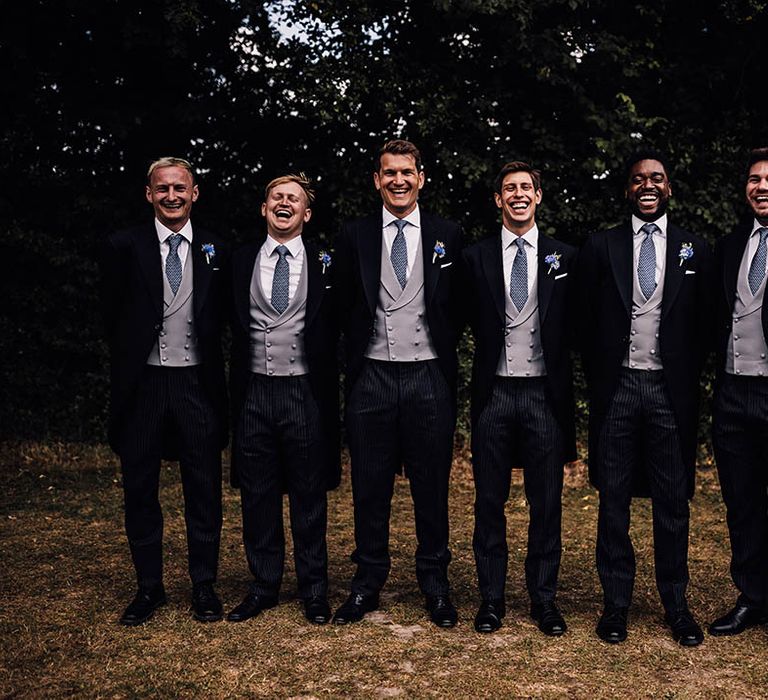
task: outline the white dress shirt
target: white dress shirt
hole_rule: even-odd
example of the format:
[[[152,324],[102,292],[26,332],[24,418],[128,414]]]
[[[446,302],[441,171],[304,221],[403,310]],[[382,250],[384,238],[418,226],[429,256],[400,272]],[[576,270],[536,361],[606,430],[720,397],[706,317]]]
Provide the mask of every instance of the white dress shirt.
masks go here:
[[[406,279],[410,276],[417,253],[421,234],[420,219],[420,213],[418,203],[415,208],[410,214],[403,218],[407,223],[403,230],[406,243],[407,255]],[[386,249],[391,256],[392,245],[397,234],[397,228],[394,222],[399,218],[383,207],[383,238]]]
[[[528,291],[529,297],[536,281],[537,267],[538,260],[537,256],[538,238],[539,234],[537,225],[535,225],[520,237],[525,242],[524,249],[526,253]],[[512,266],[519,247],[515,242],[519,237],[502,225],[501,240],[502,249],[505,295],[510,296],[510,281]]]
[[[654,278],[657,285],[659,284],[664,267],[665,261],[667,237],[666,238],[667,226],[667,215],[663,214],[660,218],[652,222],[646,222],[633,215],[631,223],[634,234],[633,239],[633,257],[634,275],[637,279],[637,270],[640,251],[641,246],[646,234],[639,230],[647,223],[654,223],[659,229],[652,237],[656,253]]]
[[[271,299],[274,274],[279,255],[275,250],[281,244],[268,234],[261,248],[259,257],[260,279],[262,289],[267,299]],[[290,251],[286,258],[289,265],[289,287],[288,291],[289,303],[293,298],[299,285],[304,259],[304,248],[301,234],[285,243],[281,243]]]
[[[177,232],[172,231],[164,225],[157,219],[155,219],[155,226],[159,241],[162,261],[162,269],[165,274],[166,262],[170,249],[168,238],[176,233],[182,234],[182,240],[177,251],[181,262],[182,274],[193,238],[193,233],[191,224],[191,220],[188,220],[181,230]]]
[[[752,261],[757,251],[760,239],[760,235],[756,232],[760,228],[768,228],[768,226],[764,226],[755,218],[752,231],[748,239],[747,252],[748,258],[747,274],[751,268]],[[768,268],[768,259],[766,267]],[[766,271],[764,269],[764,277]]]

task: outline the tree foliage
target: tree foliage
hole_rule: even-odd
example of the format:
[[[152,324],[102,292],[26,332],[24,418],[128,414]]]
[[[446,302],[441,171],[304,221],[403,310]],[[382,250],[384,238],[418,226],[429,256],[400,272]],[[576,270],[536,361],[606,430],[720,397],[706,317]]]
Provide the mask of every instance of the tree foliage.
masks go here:
[[[635,148],[649,144],[671,153],[675,221],[712,239],[732,227],[742,213],[743,160],[748,146],[768,143],[759,53],[766,27],[766,3],[757,0],[613,2],[606,0],[404,0],[372,3],[361,0],[275,0],[267,4],[244,0],[32,0],[22,3],[3,2],[0,35],[2,117],[0,210],[5,264],[0,344],[3,353],[1,426],[6,434],[99,438],[105,409],[106,357],[99,327],[95,259],[99,240],[110,230],[150,216],[142,191],[147,164],[159,155],[186,155],[200,168],[202,195],[193,215],[237,243],[258,227],[261,187],[275,174],[302,169],[317,180],[319,195],[311,231],[331,241],[339,221],[377,205],[371,182],[372,151],[388,138],[399,135],[414,140],[423,149],[428,180],[422,199],[429,207],[464,223],[470,239],[495,230],[499,220],[489,192],[492,178],[505,159],[527,158],[544,171],[543,229],[577,245],[589,231],[615,222],[625,215],[621,199],[621,162]]]

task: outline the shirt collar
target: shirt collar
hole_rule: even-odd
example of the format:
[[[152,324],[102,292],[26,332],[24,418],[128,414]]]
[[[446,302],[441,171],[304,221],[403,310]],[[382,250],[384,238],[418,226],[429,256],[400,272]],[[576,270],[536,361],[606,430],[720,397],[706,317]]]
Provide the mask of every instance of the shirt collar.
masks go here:
[[[755,235],[758,229],[763,228],[768,228],[768,227],[761,224],[755,217],[753,224],[751,235]]]
[[[160,243],[164,243],[171,235],[178,233],[181,235],[191,244],[193,237],[193,233],[190,219],[188,219],[182,229],[177,232],[172,231],[163,224],[156,218],[155,221],[155,226],[158,237]]]
[[[264,243],[264,247],[267,257],[271,256],[279,245],[284,245],[289,251],[292,257],[295,258],[303,251],[303,245],[302,236],[299,235],[284,243],[281,243],[273,238],[268,234]]]
[[[667,223],[667,216],[666,213],[653,222],[647,222],[642,220],[633,214],[631,222],[632,228],[635,235],[639,234],[641,228],[647,223],[654,223],[660,230],[660,234],[662,237],[666,237]]]
[[[539,234],[537,225],[535,223],[533,227],[520,237],[536,251],[537,249],[538,238]],[[502,250],[504,250],[510,246],[518,239],[517,235],[509,230],[504,226],[502,226]]]
[[[415,209],[403,219],[416,228],[420,228],[420,210],[417,202]],[[399,218],[384,207],[382,207],[382,216],[383,228],[387,228],[391,223]]]

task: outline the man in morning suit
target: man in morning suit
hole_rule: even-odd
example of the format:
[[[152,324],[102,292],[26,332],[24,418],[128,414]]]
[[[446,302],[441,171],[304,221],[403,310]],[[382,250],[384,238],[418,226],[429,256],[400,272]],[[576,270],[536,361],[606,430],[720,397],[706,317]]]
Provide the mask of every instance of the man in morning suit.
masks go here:
[[[221,453],[228,436],[224,366],[220,341],[226,301],[228,254],[226,244],[212,233],[192,225],[189,212],[200,194],[189,162],[176,158],[161,158],[150,165],[145,196],[154,208],[155,222],[114,233],[106,241],[103,260],[105,314],[111,357],[111,398],[110,443],[121,459],[125,505],[125,524],[139,589],[119,621],[131,626],[145,622],[166,599],[162,575],[162,543],[163,521],[158,495],[161,456],[178,458],[184,494],[189,570],[193,586],[192,607],[198,621],[220,621],[223,609],[213,587],[216,579],[221,527]]]
[[[314,191],[304,175],[284,175],[268,183],[261,211],[268,232],[233,255],[233,343],[230,375],[234,412],[233,466],[241,491],[244,546],[253,581],[245,599],[228,614],[228,621],[242,622],[277,604],[284,564],[283,493],[288,492],[298,589],[306,618],[314,624],[326,624],[332,615],[327,601],[326,488],[336,488],[340,479],[338,379],[336,352],[337,333],[331,294],[331,257],[303,238],[303,227],[310,220]]]
[[[458,264],[461,245],[461,226],[420,210],[417,199],[425,180],[418,148],[406,140],[387,142],[377,155],[373,180],[384,204],[381,212],[343,225],[336,246],[336,275],[341,323],[346,345],[346,426],[350,446],[356,545],[352,558],[357,565],[348,600],[335,612],[334,623],[343,624],[360,621],[366,612],[378,608],[379,594],[390,572],[389,521],[395,474],[404,465],[413,498],[417,541],[416,573],[432,622],[441,627],[454,627],[458,616],[449,596],[447,569],[451,556],[448,544],[448,488],[455,422],[456,346],[460,329]]]
[[[734,608],[711,624],[709,630],[712,635],[731,635],[740,633],[749,627],[765,623],[768,598],[768,302],[766,298],[766,272],[768,253],[768,147],[751,151],[746,178],[746,198],[754,216],[750,223],[718,241],[716,247],[717,277],[715,281],[717,296],[718,356],[713,417],[713,444],[725,504],[732,551],[730,573],[739,595]]]
[[[650,495],[652,501],[656,582],[674,639],[684,646],[696,646],[703,640],[702,631],[690,613],[686,602],[689,499],[693,495],[697,438],[699,379],[707,345],[707,318],[711,285],[711,256],[704,240],[669,223],[666,211],[672,190],[664,157],[654,152],[636,154],[627,164],[625,196],[633,214],[629,223],[591,235],[580,252],[579,278],[582,290],[580,318],[583,334],[583,358],[590,396],[589,463],[591,480],[600,493],[596,555],[598,571],[604,594],[604,610],[595,632],[602,640],[614,644],[625,640],[635,573],[635,558],[629,534],[630,506],[632,495]]]
[[[575,436],[571,357],[572,304],[576,249],[540,233],[534,216],[542,197],[540,172],[524,162],[512,161],[503,166],[494,183],[495,201],[502,214],[501,232],[463,250],[468,315],[475,342],[472,382],[472,458],[476,492],[473,546],[482,601],[474,622],[477,632],[496,632],[505,613],[504,592],[508,559],[504,508],[509,492],[512,466],[524,467],[525,491],[530,510],[525,576],[531,603],[531,615],[545,635],[561,636],[567,628],[555,602],[561,551],[561,499],[564,462],[575,459]]]

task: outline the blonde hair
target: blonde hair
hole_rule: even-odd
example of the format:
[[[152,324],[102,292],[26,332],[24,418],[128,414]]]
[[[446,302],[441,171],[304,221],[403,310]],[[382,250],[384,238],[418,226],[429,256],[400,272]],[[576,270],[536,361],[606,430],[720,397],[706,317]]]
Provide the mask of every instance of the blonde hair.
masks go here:
[[[271,189],[281,184],[292,183],[298,184],[304,192],[310,205],[314,202],[315,194],[311,181],[302,171],[297,174],[291,174],[283,175],[273,179],[266,185],[264,193],[265,201],[268,199]]]
[[[162,157],[152,162],[149,167],[147,174],[147,178],[148,182],[151,181],[152,174],[156,169],[166,167],[180,167],[188,171],[192,178],[193,184],[195,181],[195,173],[190,163],[185,159],[174,157]]]

